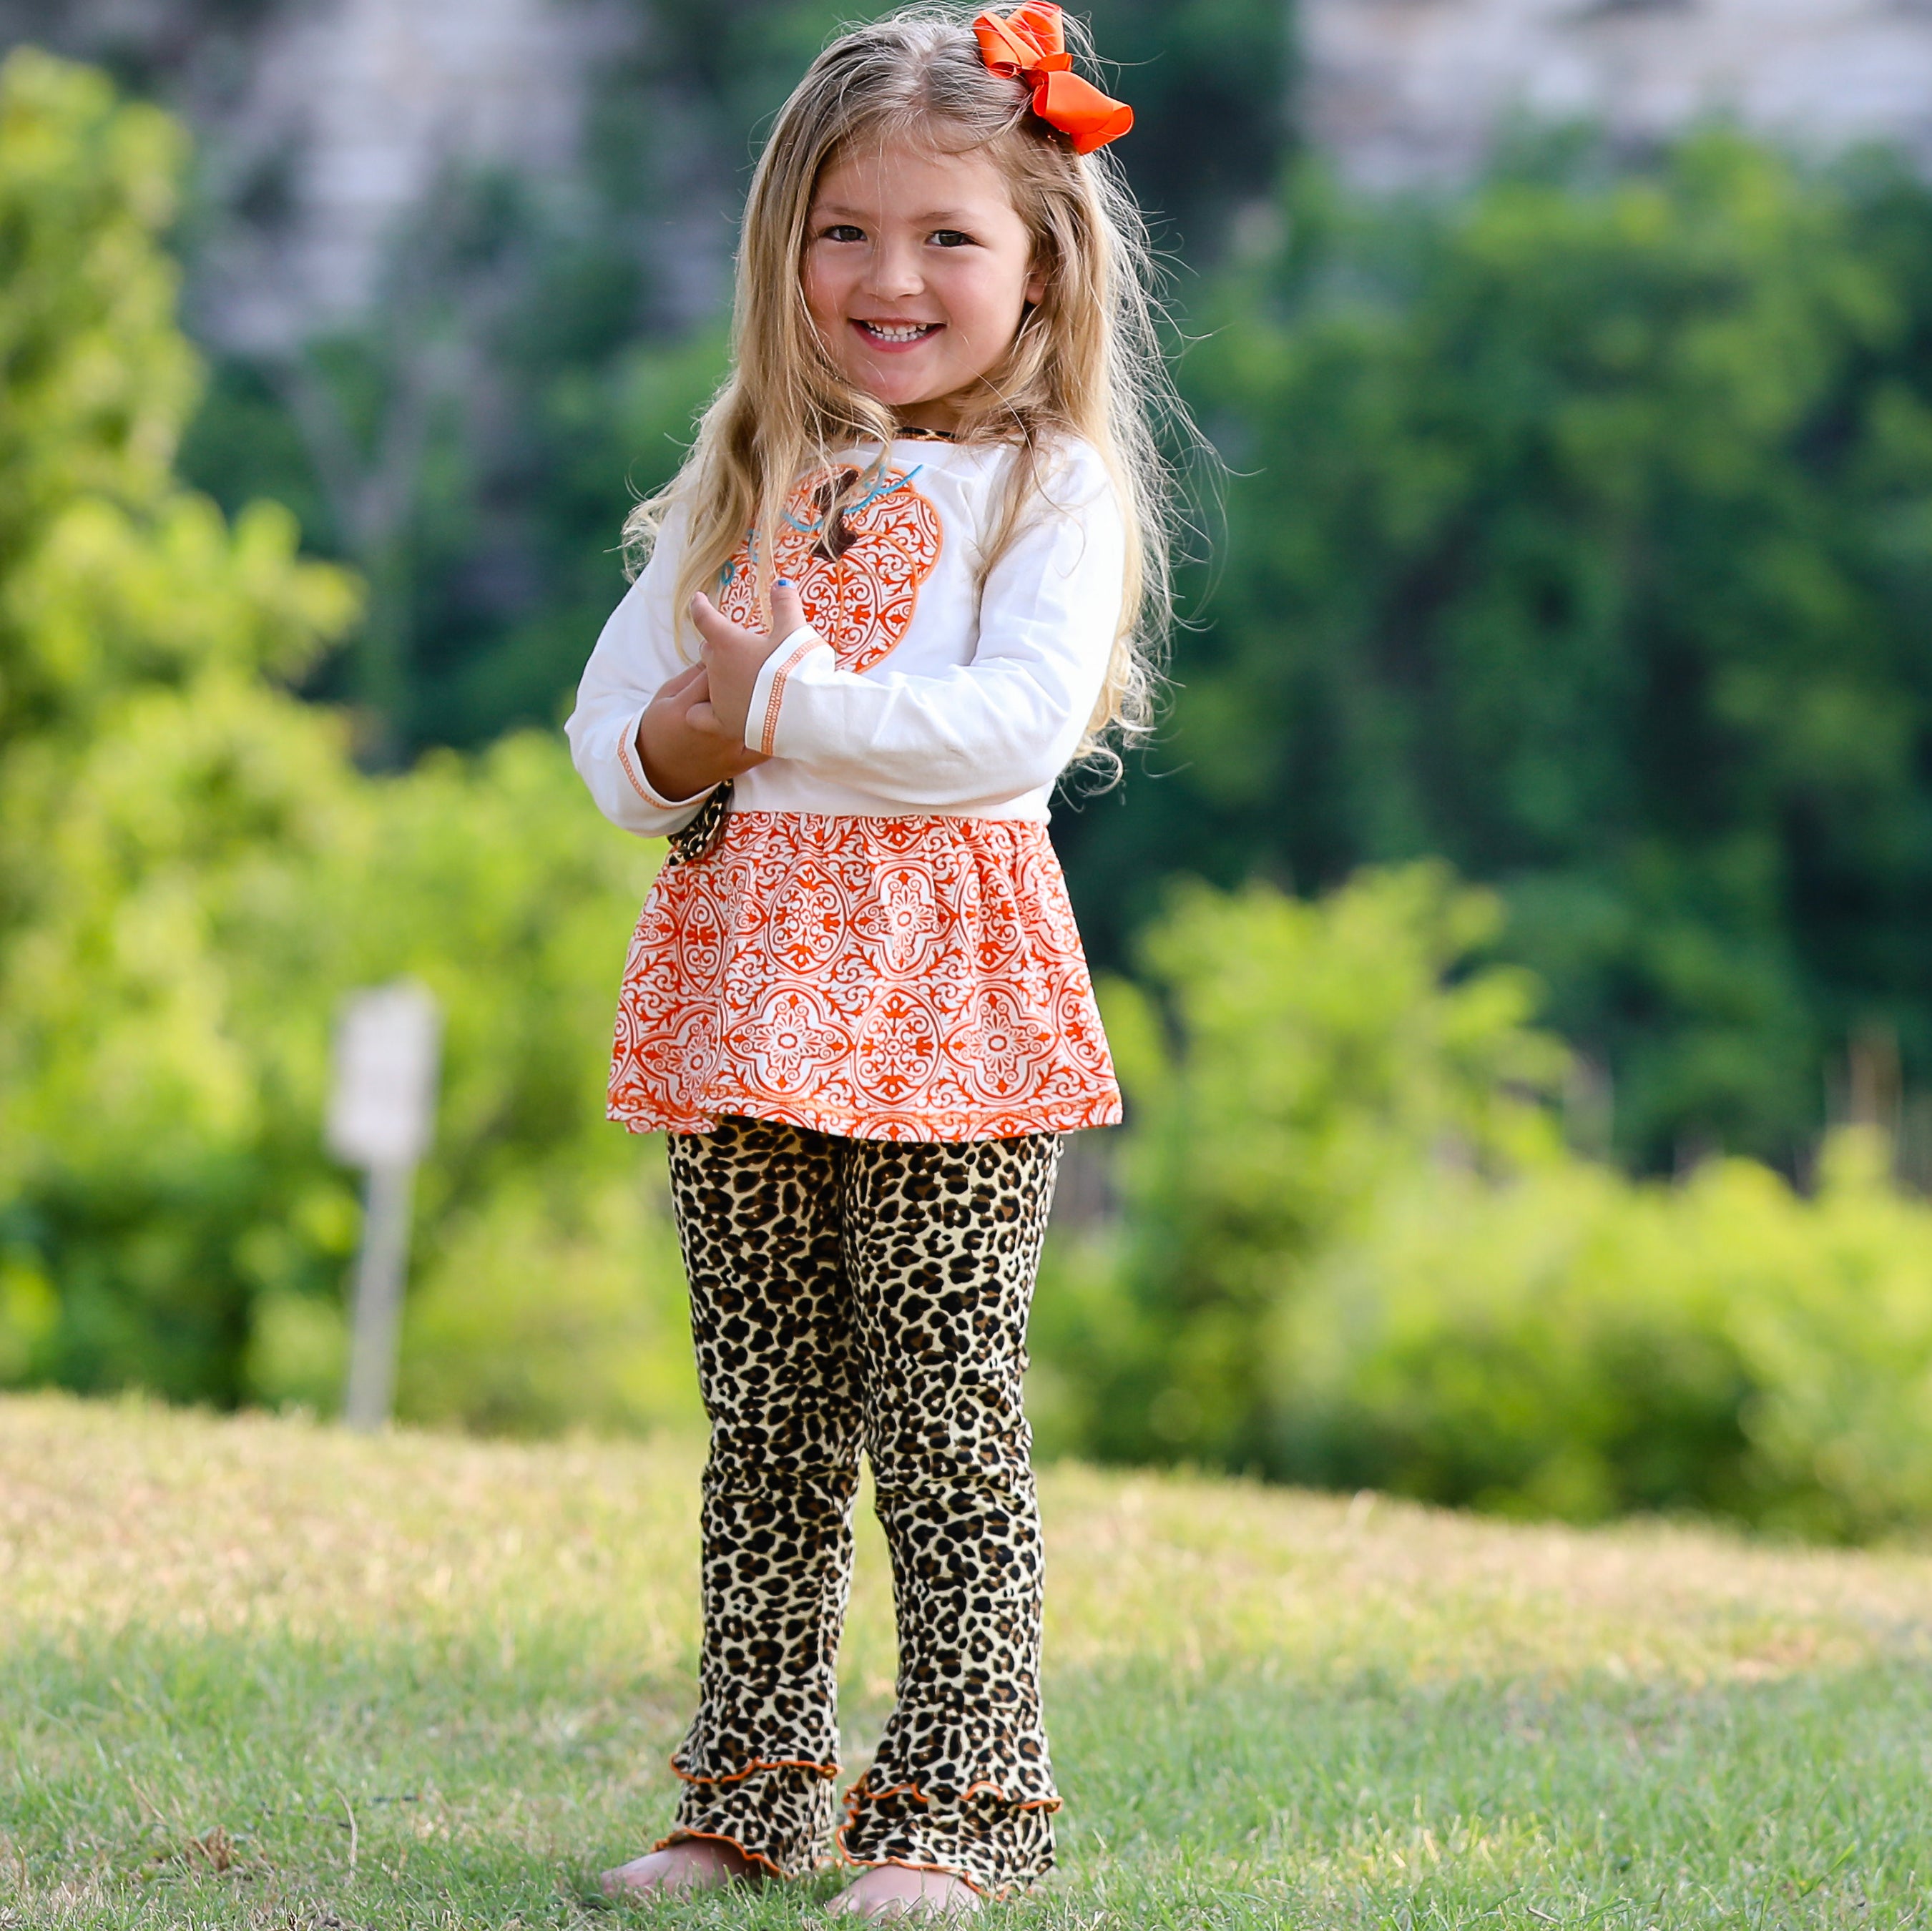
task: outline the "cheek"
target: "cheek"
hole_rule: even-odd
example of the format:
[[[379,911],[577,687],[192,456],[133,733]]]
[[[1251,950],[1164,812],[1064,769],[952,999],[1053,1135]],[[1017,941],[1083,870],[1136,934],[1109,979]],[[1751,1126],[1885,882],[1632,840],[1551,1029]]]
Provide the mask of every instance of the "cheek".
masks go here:
[[[1024,300],[1024,276],[989,266],[962,274],[950,293],[953,313],[976,338],[975,346],[986,349],[1004,349],[1018,327]]]
[[[802,269],[801,283],[806,306],[814,320],[823,327],[837,319],[842,311],[843,280],[828,264],[808,253]]]

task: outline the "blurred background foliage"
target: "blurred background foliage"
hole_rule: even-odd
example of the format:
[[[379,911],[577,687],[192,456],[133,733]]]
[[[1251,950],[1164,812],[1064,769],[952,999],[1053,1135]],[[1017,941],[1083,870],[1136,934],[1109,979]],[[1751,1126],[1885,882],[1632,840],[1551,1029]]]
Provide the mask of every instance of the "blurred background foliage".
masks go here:
[[[722,188],[727,216],[747,181],[757,133],[848,10],[820,0],[731,0],[700,10],[648,4],[647,31],[628,57],[600,63],[586,114],[584,164],[569,194],[548,192],[499,166],[452,166],[404,222],[372,321],[320,334],[293,355],[223,354],[182,450],[184,474],[232,511],[260,495],[295,506],[312,550],[356,563],[372,590],[368,622],[304,688],[357,708],[365,759],[403,760],[428,744],[477,746],[518,724],[551,724],[620,586],[613,544],[629,502],[668,478],[723,367],[729,227],[670,261],[662,229],[665,201],[707,203]],[[1224,252],[1237,218],[1273,193],[1286,145],[1288,31],[1276,0],[1104,0],[1091,11],[1100,42],[1133,85],[1139,124],[1127,163],[1180,286]],[[708,276],[717,284],[694,327],[686,282]]]
[[[446,1063],[436,1152],[423,1176],[406,1407],[415,1416],[499,1426],[646,1425],[690,1410],[668,1235],[650,1165],[602,1122],[597,1048],[650,855],[595,817],[554,733],[512,735],[470,760],[440,753],[394,776],[359,771],[342,715],[294,696],[288,682],[356,622],[358,588],[336,566],[299,559],[290,515],[262,502],[232,520],[175,481],[170,458],[195,393],[195,364],[172,319],[175,272],[161,249],[183,142],[155,109],[120,103],[98,74],[22,52],[0,68],[0,1377],[94,1390],[145,1384],[181,1400],[332,1399],[340,1376],[341,1284],[358,1232],[356,1195],[319,1144],[332,1013],[347,989],[410,971],[434,988],[447,1014]]]
[[[1680,1183],[1639,1179],[1576,1150],[1601,1130],[1563,1043],[1532,1023],[1534,983],[1516,968],[1483,963],[1500,916],[1498,901],[1431,862],[1364,874],[1312,904],[1258,883],[1230,895],[1197,883],[1179,887],[1141,943],[1142,984],[1114,981],[1102,1001],[1132,1111],[1118,1171],[1122,1213],[1054,1242],[1036,1308],[1031,1398],[1043,1447],[1128,1461],[1182,1459],[1323,1486],[1381,1489],[1438,1502],[1588,1522],[1633,1510],[1693,1510],[1824,1539],[1864,1540],[1932,1520],[1932,1204],[1898,1186],[1882,1130],[1846,1125],[1832,1134],[1812,1192],[1742,1156],[1709,1160]]]
[[[1174,246],[1182,380],[1232,469],[1190,569],[1170,724],[1120,792],[1069,802],[1056,824],[1130,1098],[1129,1128],[1079,1144],[1036,1323],[1035,1396],[1046,1451],[1207,1463],[1526,1513],[1693,1508],[1828,1537],[1882,1535],[1932,1516],[1932,1134],[1914,1099],[1932,1056],[1932,193],[1882,156],[1806,169],[1731,133],[1615,163],[1585,137],[1522,142],[1467,193],[1376,202],[1342,193],[1294,148],[1286,14],[1250,0],[1108,0],[1094,12],[1142,117],[1124,157]],[[331,1016],[349,988],[412,973],[449,1015],[439,1141],[421,1184],[400,1403],[407,1417],[514,1432],[684,1424],[695,1417],[658,1150],[602,1122],[602,1054],[624,940],[656,856],[601,823],[553,728],[620,580],[615,536],[631,494],[666,475],[722,361],[720,326],[672,301],[638,210],[695,153],[725,178],[832,16],[820,6],[765,0],[667,21],[651,56],[685,105],[671,130],[628,110],[645,79],[615,64],[592,106],[584,193],[560,202],[504,174],[452,172],[412,221],[373,319],[278,358],[191,350],[175,319],[177,269],[206,219],[178,125],[92,70],[17,51],[0,86],[0,1383],[154,1387],[180,1400],[334,1404],[358,1202],[319,1145]]]
[[[1436,854],[1499,888],[1510,914],[1498,948],[1542,979],[1554,1024],[1612,1078],[1618,1153],[1649,1171],[1722,1147],[1795,1165],[1821,1123],[1826,1066],[1861,1030],[1894,1037],[1916,1082],[1932,1063],[1932,799],[1926,759],[1932,728],[1932,196],[1879,159],[1813,177],[1736,135],[1696,136],[1643,172],[1606,178],[1599,157],[1553,145],[1516,157],[1463,201],[1436,208],[1347,206],[1306,181],[1291,190],[1286,240],[1218,279],[1207,310],[1215,330],[1186,363],[1191,393],[1237,474],[1204,631],[1184,643],[1167,778],[1136,787],[1075,856],[1090,896],[1136,922],[1150,874],[1186,868],[1232,884],[1256,868],[1305,889],[1337,882],[1357,865]]]

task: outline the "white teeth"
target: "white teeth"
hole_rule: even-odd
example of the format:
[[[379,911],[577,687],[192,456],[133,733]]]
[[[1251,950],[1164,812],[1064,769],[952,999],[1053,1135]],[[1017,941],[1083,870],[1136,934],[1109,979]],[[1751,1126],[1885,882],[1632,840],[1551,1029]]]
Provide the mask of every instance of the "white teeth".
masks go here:
[[[935,325],[925,324],[887,325],[868,322],[862,324],[868,331],[884,340],[897,342],[913,340],[927,334]]]

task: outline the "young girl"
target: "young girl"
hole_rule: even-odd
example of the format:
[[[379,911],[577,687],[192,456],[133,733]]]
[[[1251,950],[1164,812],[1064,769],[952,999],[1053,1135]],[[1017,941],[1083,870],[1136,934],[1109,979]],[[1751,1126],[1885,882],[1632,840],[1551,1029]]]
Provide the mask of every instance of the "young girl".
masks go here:
[[[659,1849],[605,1876],[610,1890],[677,1891],[809,1871],[834,1849],[862,1872],[833,1908],[869,1916],[960,1909],[1030,1883],[1051,1866],[1055,1793],[1038,1693],[1042,1554],[1021,1393],[1024,1330],[1062,1132],[1117,1121],[1119,1097],[1046,820],[1055,779],[1112,727],[1144,724],[1150,678],[1135,637],[1158,630],[1165,600],[1162,498],[1147,410],[1167,392],[1151,327],[1138,220],[1100,149],[1132,117],[1072,72],[1058,8],[1035,1],[1004,17],[918,7],[844,35],[820,57],[778,115],[750,191],[740,259],[734,370],[678,478],[633,518],[650,562],[597,643],[568,729],[578,768],[609,818],[674,847],[644,907],[625,973],[610,1093],[614,1117],[670,1134],[670,1168],[712,1446],[704,1480],[701,1702],[672,1765],[683,1784],[674,1829]],[[836,1810],[836,1660],[851,1566],[850,1513],[862,1445],[892,1558],[898,1634],[897,1702],[872,1767]]]

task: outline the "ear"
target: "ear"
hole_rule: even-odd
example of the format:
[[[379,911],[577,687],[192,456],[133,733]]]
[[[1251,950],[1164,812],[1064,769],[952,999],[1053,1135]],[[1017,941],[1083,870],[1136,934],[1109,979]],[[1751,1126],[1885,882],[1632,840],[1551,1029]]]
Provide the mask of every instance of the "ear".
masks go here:
[[[1036,307],[1041,303],[1046,293],[1047,277],[1045,267],[1036,264],[1030,271],[1023,288],[1023,298],[1028,306]]]

